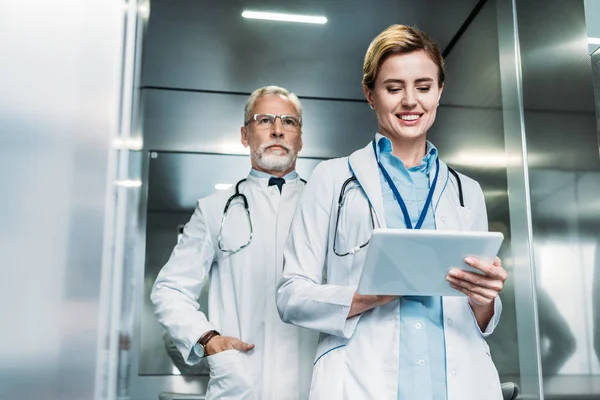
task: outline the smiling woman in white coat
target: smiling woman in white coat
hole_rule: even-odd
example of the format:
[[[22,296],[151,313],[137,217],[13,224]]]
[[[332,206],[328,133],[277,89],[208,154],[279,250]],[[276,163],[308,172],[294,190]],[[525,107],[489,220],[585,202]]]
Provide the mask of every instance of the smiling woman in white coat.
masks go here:
[[[425,33],[407,26],[393,25],[377,36],[367,50],[363,68],[363,87],[368,103],[377,115],[378,131],[371,142],[348,157],[323,162],[314,171],[297,207],[284,253],[284,272],[277,291],[277,305],[282,321],[322,332],[315,358],[310,394],[310,399],[494,400],[502,398],[499,379],[485,337],[492,333],[499,320],[501,312],[500,292],[507,276],[498,257],[493,264],[470,258],[464,261],[482,271],[482,275],[456,269],[447,274],[448,284],[468,295],[461,297],[406,296],[360,296],[356,291],[373,227],[389,228],[487,231],[487,216],[483,193],[477,182],[452,170],[439,159],[437,148],[426,139],[427,132],[434,122],[445,79],[443,60],[438,47]]]

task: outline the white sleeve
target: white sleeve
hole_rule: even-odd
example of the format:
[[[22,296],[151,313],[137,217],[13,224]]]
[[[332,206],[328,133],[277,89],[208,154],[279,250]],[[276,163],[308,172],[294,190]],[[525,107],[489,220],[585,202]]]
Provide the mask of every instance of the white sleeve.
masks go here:
[[[200,358],[194,350],[194,346],[200,337],[206,332],[215,329],[199,308],[198,297],[202,289],[203,283],[209,272],[215,256],[207,224],[199,203],[190,220],[186,225],[181,239],[173,251],[168,261],[158,274],[151,293],[151,299],[155,308],[155,313],[159,322],[172,338],[174,343],[187,363],[191,365],[198,363]]]
[[[326,263],[329,243],[330,217],[332,205],[338,195],[334,191],[335,186],[327,161],[318,165],[311,175],[311,179],[305,187],[294,216],[284,252],[284,266],[282,279],[279,283],[276,295],[277,305],[281,319],[287,323],[330,334],[349,338],[354,332],[359,316],[347,318],[356,287],[330,284],[323,284],[323,270]]]
[[[476,189],[473,194],[476,196],[477,200],[473,211],[475,212],[475,231],[488,231],[488,220],[484,194],[479,184],[475,181]],[[494,313],[484,332],[480,332],[484,338],[492,334],[498,324],[499,323],[502,311],[502,303],[500,298],[498,295],[494,302]],[[472,313],[473,317],[476,321],[474,313]]]

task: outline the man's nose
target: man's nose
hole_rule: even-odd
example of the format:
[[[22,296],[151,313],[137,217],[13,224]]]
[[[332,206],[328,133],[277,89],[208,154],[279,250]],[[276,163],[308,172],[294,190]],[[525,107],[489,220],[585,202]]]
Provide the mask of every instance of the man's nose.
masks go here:
[[[284,138],[283,125],[281,121],[281,118],[277,117],[271,127],[271,137],[276,138]]]

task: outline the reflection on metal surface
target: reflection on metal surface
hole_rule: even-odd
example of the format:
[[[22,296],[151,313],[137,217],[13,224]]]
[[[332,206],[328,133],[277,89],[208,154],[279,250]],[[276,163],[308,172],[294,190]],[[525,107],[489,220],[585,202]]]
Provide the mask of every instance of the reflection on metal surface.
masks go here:
[[[118,137],[113,140],[113,147],[116,149],[130,150],[137,151],[142,150],[143,146],[143,141],[140,135],[137,137]]]
[[[117,186],[132,188],[134,188],[141,187],[142,184],[141,180],[137,179],[126,179],[122,180],[117,180],[113,183]]]
[[[503,152],[498,153],[483,151],[474,151],[470,152],[462,152],[451,157],[448,161],[452,165],[483,168],[493,168],[505,169],[510,166],[519,166],[522,162],[522,158],[517,155],[507,155]]]
[[[2,1],[0,16],[2,65],[0,93],[0,180],[2,187],[0,214],[0,250],[3,275],[0,284],[2,329],[0,335],[0,399],[93,399],[106,388],[108,370],[102,368],[104,357],[108,352],[105,325],[106,298],[100,288],[110,264],[105,262],[113,232],[106,232],[105,220],[112,217],[114,189],[106,184],[114,178],[114,164],[109,143],[118,128],[120,75],[124,39],[122,1],[91,0],[77,4],[70,0],[46,1],[26,1]]]
[[[552,155],[546,161],[530,167],[530,180],[533,235],[544,393],[546,399],[586,399],[600,397],[600,364],[594,352],[594,316],[597,312],[593,294],[596,272],[600,217],[597,207],[597,200],[600,195],[600,162],[590,59],[587,49],[587,36],[583,1],[566,2],[559,0],[543,1],[543,12],[539,12],[542,2],[516,2],[524,79],[523,92],[525,100],[524,117],[527,133],[527,156]],[[542,88],[552,85],[552,93]]]
[[[535,272],[534,268],[528,166],[527,162],[525,126],[523,114],[521,59],[515,2],[510,0],[496,0],[498,23],[498,35],[502,89],[503,124],[506,154],[512,157],[519,158],[519,162],[509,165],[507,171],[510,211],[510,223],[511,253],[507,254],[512,260],[512,273],[514,296],[512,306],[509,310],[514,307],[515,316],[514,325],[504,338],[512,338],[518,345],[518,375],[523,399],[543,399],[543,389],[540,375],[541,365],[535,288]]]

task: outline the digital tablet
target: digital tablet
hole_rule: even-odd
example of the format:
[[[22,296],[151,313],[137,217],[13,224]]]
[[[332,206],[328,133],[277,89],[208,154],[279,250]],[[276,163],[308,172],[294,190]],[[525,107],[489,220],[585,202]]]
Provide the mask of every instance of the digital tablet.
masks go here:
[[[449,269],[457,268],[478,273],[482,272],[464,263],[464,259],[469,256],[490,262],[496,257],[504,238],[500,232],[475,232],[403,229],[378,229],[374,230],[367,251],[366,259],[358,287],[358,294],[376,295],[465,296],[462,292],[452,288],[446,279]]]

